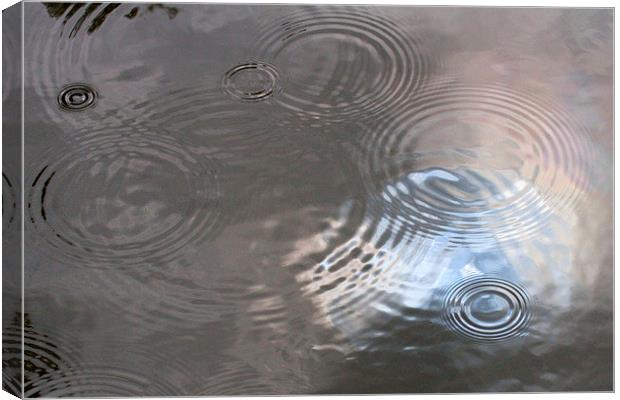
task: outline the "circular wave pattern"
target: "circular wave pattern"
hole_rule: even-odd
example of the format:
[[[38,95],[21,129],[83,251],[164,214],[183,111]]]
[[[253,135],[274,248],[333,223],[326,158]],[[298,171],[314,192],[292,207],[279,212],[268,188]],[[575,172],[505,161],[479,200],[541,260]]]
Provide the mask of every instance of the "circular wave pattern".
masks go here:
[[[78,338],[62,337],[63,341],[59,341],[57,336],[40,335],[35,343],[25,349],[25,385],[24,390],[26,397],[106,397],[110,396],[123,397],[139,395],[173,395],[183,393],[182,387],[191,381],[192,373],[184,359],[169,359],[163,350],[156,352],[136,344],[112,342],[99,343],[108,350],[105,355],[94,355],[80,346],[76,346]],[[33,364],[39,360],[45,361],[44,368],[38,366],[43,363]],[[119,354],[124,354],[124,362],[117,358]],[[36,355],[36,360],[30,352]]]
[[[350,8],[343,10],[332,9],[326,10],[317,9],[300,11],[267,26],[263,34],[259,35],[257,45],[259,57],[277,66],[284,76],[282,92],[277,101],[280,105],[309,119],[322,119],[341,120],[385,109],[397,105],[405,98],[416,92],[428,73],[429,61],[421,55],[418,41],[391,20],[359,10]]]
[[[104,366],[84,364],[77,370],[68,370],[61,373],[55,373],[47,375],[30,385],[25,391],[26,397],[118,397],[168,395],[182,393],[180,389],[162,380],[153,381],[140,373],[115,366]]]
[[[489,277],[474,277],[459,282],[449,288],[445,297],[443,307],[443,319],[447,326],[455,332],[471,339],[484,342],[494,342],[506,340],[523,334],[531,318],[530,309],[530,298],[525,290],[516,284],[500,279]]]
[[[22,349],[23,353],[24,390],[27,392],[30,387],[42,377],[62,371],[79,365],[79,353],[76,347],[74,338],[44,333],[34,326],[27,313],[24,315],[23,348],[22,347],[22,339],[21,316],[16,316],[10,325],[3,328],[3,371],[8,373],[12,370],[20,371],[19,375],[11,377],[11,381],[17,383],[18,387],[12,387],[12,391],[21,387]]]
[[[62,89],[58,96],[58,103],[63,110],[72,111],[80,111],[94,106],[97,95],[95,90],[88,86],[83,84],[73,84],[67,86]]]
[[[394,228],[388,220],[375,220],[368,218],[348,242],[342,245],[330,247],[331,251],[310,270],[299,276],[300,282],[304,283],[304,290],[312,299],[318,310],[316,318],[326,324],[337,329],[342,336],[337,339],[344,348],[351,346],[361,348],[373,343],[371,326],[380,321],[398,316],[404,320],[410,317],[406,315],[408,306],[403,303],[403,295],[419,300],[424,298],[439,268],[444,268],[438,263],[430,260],[443,250],[441,242],[418,237],[412,239],[406,237],[405,232]]]
[[[188,249],[195,242],[210,237],[217,228],[220,214],[220,194],[217,170],[213,162],[203,157],[197,158],[186,150],[181,143],[170,136],[121,128],[84,132],[80,137],[79,143],[62,155],[55,149],[43,158],[47,161],[33,179],[27,200],[27,207],[31,225],[54,257],[61,257],[61,261],[72,260],[78,264],[105,267],[112,265],[134,266],[155,261],[163,262]]]
[[[216,373],[208,377],[203,385],[199,390],[197,395],[213,396],[218,395],[222,396],[247,395],[270,395],[277,394],[281,392],[275,383],[270,382],[268,378],[259,374],[260,373],[243,361],[235,361],[227,363]]]
[[[96,96],[89,96],[94,93],[89,86],[79,83],[67,85],[72,82],[94,82],[93,77],[90,72],[92,68],[85,68],[88,62],[93,44],[94,36],[85,34],[75,37],[85,23],[94,16],[97,5],[75,4],[68,9],[64,18],[59,21],[51,21],[49,16],[42,13],[38,14],[38,19],[33,23],[50,28],[41,29],[32,39],[32,46],[24,57],[29,60],[24,66],[31,78],[30,84],[35,93],[37,98],[42,99],[41,105],[50,119],[64,126],[76,126],[72,121],[76,119],[78,113],[70,113],[66,111],[81,111],[78,104],[77,110],[66,94],[67,90],[78,89],[74,92],[76,101],[84,96],[92,99],[90,104],[86,100],[87,108],[96,103]],[[80,113],[79,117],[88,117],[88,123],[92,125],[95,121],[90,119],[92,113]],[[91,110],[102,111],[103,107],[97,107]]]
[[[222,84],[225,91],[234,98],[247,101],[258,101],[263,100],[275,94],[279,89],[279,72],[274,66],[266,63],[258,62],[251,62],[238,65],[230,69],[224,76]]]
[[[385,238],[385,248],[376,248],[373,242],[364,242],[357,236],[363,236],[365,232],[363,231],[347,243],[337,248],[312,271],[312,278],[307,287],[316,298],[325,297],[327,300],[324,306],[327,314],[332,321],[345,321],[353,315],[358,315],[362,308],[367,312],[375,304],[379,303],[383,290],[389,285],[384,282],[389,281],[390,271],[397,263],[388,249],[392,246],[391,238]],[[337,297],[332,293],[337,292]],[[360,304],[365,306],[360,308]]]
[[[259,145],[266,140],[265,133],[271,129],[275,121],[280,120],[280,115],[274,115],[270,97],[254,100],[243,100],[229,94],[218,82],[217,86],[195,86],[177,87],[173,85],[165,85],[149,94],[148,101],[137,100],[127,108],[127,124],[131,125],[152,127],[156,129],[164,128],[173,132],[183,132],[186,139],[191,142],[194,149],[200,151],[199,147],[206,152],[218,151],[231,152]]]
[[[363,140],[361,166],[370,195],[381,205],[375,212],[410,227],[411,233],[432,237],[444,236],[453,244],[485,247],[491,243],[522,239],[539,230],[556,210],[573,207],[581,192],[587,188],[592,148],[588,132],[558,108],[507,88],[498,86],[469,86],[453,83],[434,85],[400,108],[392,118],[370,130]]]
[[[114,125],[133,125],[140,116],[132,112],[129,102],[144,98],[152,90],[159,86],[155,79],[149,79],[152,65],[143,67],[142,72],[135,73],[142,61],[136,59],[125,46],[115,47],[109,44],[119,42],[135,33],[136,21],[158,19],[157,14],[164,10],[172,19],[179,9],[160,5],[137,6],[130,4],[111,3],[107,4],[97,3],[48,3],[36,5],[31,23],[41,28],[28,37],[31,44],[24,56],[24,69],[30,78],[28,89],[35,94],[31,97],[47,116],[48,120],[68,129],[86,129],[106,123]],[[101,96],[94,98],[94,108],[91,104],[86,112],[59,106],[59,90],[69,83],[87,83],[90,88],[95,87]],[[125,76],[126,72],[135,78],[130,83]],[[109,51],[114,51],[114,57],[107,56]],[[133,18],[125,17],[129,12]]]

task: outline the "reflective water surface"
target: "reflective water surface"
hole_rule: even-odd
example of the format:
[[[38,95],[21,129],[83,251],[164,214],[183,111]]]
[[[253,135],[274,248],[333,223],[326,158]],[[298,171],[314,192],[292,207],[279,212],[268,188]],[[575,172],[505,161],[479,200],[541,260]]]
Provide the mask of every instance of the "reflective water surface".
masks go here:
[[[24,142],[25,316],[5,316],[5,361],[15,346],[11,338],[24,324],[24,393],[28,397],[521,391],[612,390],[612,41],[613,15],[610,9],[530,9],[231,5],[26,3],[24,15]],[[12,222],[10,188],[11,176],[3,176],[3,224]]]

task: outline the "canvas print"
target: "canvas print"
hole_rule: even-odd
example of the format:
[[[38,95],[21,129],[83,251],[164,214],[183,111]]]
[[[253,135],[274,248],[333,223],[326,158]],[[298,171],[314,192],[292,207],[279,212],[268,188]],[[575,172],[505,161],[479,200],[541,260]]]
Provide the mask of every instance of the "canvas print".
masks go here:
[[[613,8],[531,8],[172,3],[96,3],[24,2],[3,10],[2,363],[3,389],[18,397],[94,397],[613,391]]]

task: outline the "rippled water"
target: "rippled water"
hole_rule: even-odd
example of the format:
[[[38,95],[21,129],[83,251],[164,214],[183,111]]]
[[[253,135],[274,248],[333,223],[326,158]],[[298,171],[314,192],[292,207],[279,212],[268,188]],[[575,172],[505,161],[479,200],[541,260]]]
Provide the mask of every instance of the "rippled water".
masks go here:
[[[531,9],[151,4],[26,3],[24,13],[24,156],[25,314],[5,295],[3,318],[3,388],[18,393],[22,384],[20,333],[24,328],[24,394],[29,397],[522,391],[612,390],[612,11],[608,9]],[[20,237],[20,169],[3,165],[3,237]],[[19,100],[19,68],[9,62],[3,69],[5,110]],[[19,284],[7,274],[4,292],[17,297]],[[8,32],[4,51],[17,48]],[[4,258],[3,263],[18,268],[18,260]],[[3,251],[19,244],[6,238]],[[4,131],[19,132],[5,120]]]

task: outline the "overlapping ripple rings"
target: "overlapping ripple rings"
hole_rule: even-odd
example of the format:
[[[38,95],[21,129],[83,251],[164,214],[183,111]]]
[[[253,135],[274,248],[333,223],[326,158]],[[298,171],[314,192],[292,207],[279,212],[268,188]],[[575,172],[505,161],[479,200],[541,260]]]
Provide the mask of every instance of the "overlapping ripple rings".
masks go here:
[[[378,199],[377,214],[410,227],[410,235],[445,236],[452,244],[484,247],[491,243],[518,240],[530,236],[540,229],[553,212],[577,207],[580,194],[587,190],[592,149],[588,132],[558,107],[505,87],[496,85],[474,86],[445,81],[433,85],[405,104],[390,118],[372,128],[363,140],[361,167],[371,197]]]
[[[91,70],[83,67],[88,64],[93,43],[93,36],[86,34],[85,29],[79,29],[89,25],[94,19],[101,4],[57,4],[61,6],[50,4],[51,9],[46,7],[50,16],[57,18],[63,17],[59,21],[50,20],[49,15],[34,22],[42,26],[49,26],[49,29],[35,30],[29,32],[30,35],[41,35],[34,40],[26,59],[24,72],[35,95],[30,95],[34,99],[38,98],[48,100],[40,102],[50,119],[58,123],[62,126],[75,126],[80,124],[82,120],[76,120],[76,115],[68,115],[59,109],[59,100],[62,110],[68,110],[63,106],[62,97],[58,95],[61,90],[74,82],[92,82]],[[78,118],[87,118],[88,113],[84,113]],[[54,103],[50,100],[54,98],[58,99]],[[107,21],[116,21],[113,17]],[[87,122],[93,124],[93,119]]]
[[[22,346],[22,334],[21,317],[17,315],[10,325],[3,327],[3,371],[22,367],[22,349],[23,355],[24,390],[26,391],[42,377],[74,367],[79,364],[79,355],[73,338],[61,336],[57,333],[49,334],[42,330],[31,321],[29,315],[25,313],[23,321],[23,350]],[[19,380],[17,384],[21,387]]]
[[[26,385],[25,390],[26,397],[121,397],[144,396],[169,396],[181,393],[187,390],[184,386],[188,384],[192,371],[185,359],[180,358],[176,359],[165,358],[164,351],[155,352],[143,349],[140,344],[134,343],[132,347],[128,343],[105,342],[100,344],[103,349],[101,353],[90,359],[83,359],[79,362],[71,365],[67,364],[58,369],[49,371]],[[125,362],[121,366],[118,357],[122,354],[126,354]]]
[[[131,370],[123,368],[115,364],[110,366],[89,365],[85,364],[72,371],[65,371],[61,374],[51,374],[44,377],[31,386],[25,393],[25,397],[119,397],[168,395],[179,394],[181,389],[170,383],[160,380],[152,380],[150,376]]]
[[[445,297],[442,317],[447,326],[455,332],[476,341],[491,342],[506,340],[518,336],[523,333],[531,317],[529,309],[530,298],[526,290],[514,283],[494,277],[482,276],[477,276],[460,281],[448,289]]]
[[[339,351],[344,353],[370,345],[375,342],[374,332],[370,327],[380,321],[398,316],[414,320],[428,317],[416,314],[420,310],[420,304],[426,304],[435,286],[452,261],[446,250],[446,240],[431,240],[423,237],[407,238],[404,231],[387,219],[374,220],[369,212],[357,231],[350,233],[350,240],[329,246],[330,251],[314,254],[305,254],[298,264],[309,264],[321,256],[311,270],[300,271],[296,279],[304,286],[304,291],[318,309],[315,319],[339,332],[337,343]],[[407,310],[409,302],[417,309]],[[298,248],[309,249],[308,245],[299,245]],[[402,297],[407,297],[407,305]]]
[[[320,119],[341,120],[385,109],[396,105],[416,91],[428,73],[429,61],[421,55],[418,41],[389,19],[350,7],[345,9],[329,8],[315,8],[300,10],[270,24],[257,39],[258,58],[276,66],[283,74],[282,93],[277,99],[279,104],[308,119]]]
[[[235,361],[224,364],[214,375],[207,377],[203,386],[199,390],[197,395],[207,395],[211,396],[216,395],[224,396],[231,395],[254,395],[277,394],[279,393],[277,385],[267,379],[245,362],[241,361]]]
[[[25,104],[22,173],[8,169],[3,176],[3,226],[23,230],[23,276],[9,273],[8,304],[18,311],[20,282],[25,294],[24,311],[5,318],[3,376],[7,388],[26,397],[97,397],[531,391],[570,390],[608,390],[612,387],[611,227],[611,164],[612,11],[606,10],[549,10],[430,7],[210,5],[44,3],[26,5],[14,23],[24,21],[23,40],[23,88],[11,83]],[[4,248],[20,248],[10,240]]]
[[[401,284],[395,276],[402,270],[407,262],[414,265],[424,258],[425,250],[414,244],[408,247],[397,244],[398,237],[379,227],[378,233],[367,242],[360,240],[369,232],[363,229],[349,242],[337,248],[312,271],[311,281],[307,283],[306,289],[319,307],[321,317],[326,319],[350,340],[360,337],[370,321],[379,313],[387,311],[386,300]]]
[[[67,151],[54,149],[43,157],[38,171],[32,172],[27,200],[27,217],[41,242],[48,249],[51,256],[70,261],[78,265],[104,268],[114,264],[129,266],[145,264],[153,260],[164,262],[189,249],[194,242],[211,237],[218,226],[220,195],[216,165],[205,157],[195,157],[178,141],[165,133],[156,134],[133,129],[105,129],[83,132],[78,143]]]
[[[127,107],[130,101],[147,96],[149,91],[159,87],[157,80],[158,70],[152,65],[143,65],[132,46],[116,46],[111,43],[121,43],[135,32],[141,20],[157,19],[158,14],[167,13],[171,19],[164,18],[169,25],[179,9],[155,4],[140,6],[116,3],[48,3],[36,5],[46,11],[34,15],[29,23],[39,28],[25,31],[26,39],[30,44],[25,51],[24,76],[28,83],[24,96],[35,103],[46,113],[46,121],[52,121],[60,127],[84,128],[98,126],[102,123],[118,125],[131,125],[137,116]],[[83,107],[79,113],[66,113],[67,108],[60,108],[57,101],[59,92],[68,85],[77,82],[88,84],[97,89],[96,107]],[[84,104],[95,104],[90,101]]]
[[[187,384],[190,370],[185,359],[166,359],[163,343],[156,353],[149,349],[145,349],[139,341],[132,344],[101,339],[94,343],[91,337],[87,339],[67,333],[65,328],[42,326],[30,320],[29,314],[25,314],[24,325],[24,387],[25,397],[61,397],[76,396],[80,397],[103,396],[156,395],[169,395],[181,393],[181,385]],[[19,341],[22,329],[13,327],[14,334],[10,335],[4,332],[4,336],[14,340],[4,343],[3,347],[16,354],[16,359],[21,352]],[[157,380],[152,375],[153,365],[157,365]],[[128,357],[121,366],[118,358],[124,356]]]
[[[151,127],[155,129],[164,128],[169,131],[180,132],[195,146],[202,146],[208,153],[214,149],[232,153],[240,148],[252,148],[266,141],[269,137],[265,133],[269,131],[275,122],[283,117],[272,112],[269,98],[264,98],[268,101],[250,100],[244,101],[230,95],[219,87],[213,86],[183,86],[170,84],[164,85],[152,91],[146,99],[140,98],[132,100],[128,105],[127,115],[136,116],[127,123]]]

